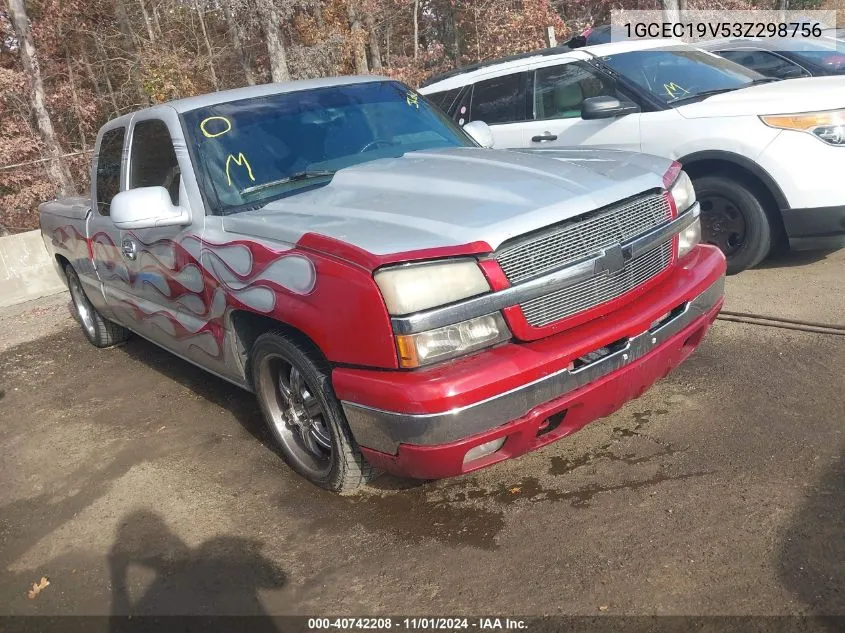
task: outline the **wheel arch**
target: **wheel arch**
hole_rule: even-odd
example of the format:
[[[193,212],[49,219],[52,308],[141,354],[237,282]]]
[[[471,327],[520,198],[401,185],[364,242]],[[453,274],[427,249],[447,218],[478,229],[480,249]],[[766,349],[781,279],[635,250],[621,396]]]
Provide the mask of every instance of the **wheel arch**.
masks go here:
[[[245,379],[248,385],[252,386],[252,377],[250,363],[250,353],[256,340],[263,334],[269,331],[281,331],[309,349],[330,365],[325,355],[313,339],[300,329],[271,317],[246,310],[236,309],[229,314],[229,322],[234,336],[235,350],[242,364]]]
[[[707,150],[692,153],[678,159],[691,179],[706,175],[719,175],[736,178],[751,186],[764,197],[763,206],[769,216],[775,243],[782,244],[787,237],[781,210],[790,208],[788,202],[780,187],[771,175],[751,159],[734,153],[721,150]]]

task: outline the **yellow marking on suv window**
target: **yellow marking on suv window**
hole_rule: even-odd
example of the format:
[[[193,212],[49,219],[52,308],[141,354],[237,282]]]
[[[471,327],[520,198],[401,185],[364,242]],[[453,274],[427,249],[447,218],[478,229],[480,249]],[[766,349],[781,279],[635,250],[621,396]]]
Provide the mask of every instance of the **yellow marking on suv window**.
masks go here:
[[[419,104],[418,95],[410,91],[406,92],[406,101],[409,106],[414,106],[419,110]]]
[[[225,168],[228,184],[231,188],[232,182],[230,172],[230,166],[232,162],[240,166],[245,166],[247,170],[249,178],[253,183],[255,180],[250,165],[243,153],[239,153],[236,157],[230,153],[226,159]]]

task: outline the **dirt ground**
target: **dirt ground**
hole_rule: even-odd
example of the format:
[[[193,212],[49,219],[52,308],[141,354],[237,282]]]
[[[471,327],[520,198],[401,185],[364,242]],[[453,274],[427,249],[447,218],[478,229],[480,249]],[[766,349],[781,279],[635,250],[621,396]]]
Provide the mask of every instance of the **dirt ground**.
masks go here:
[[[358,495],[344,498],[320,491],[292,474],[271,447],[252,397],[136,337],[117,349],[97,350],[88,344],[69,318],[65,294],[0,313],[0,614],[425,614],[429,615],[488,614],[845,614],[845,337],[717,321],[699,350],[681,368],[618,413],[538,452],[453,480],[419,483],[384,477]],[[834,254],[790,257],[728,280],[728,309],[845,325],[845,250]],[[26,591],[44,575],[51,583],[32,600]]]

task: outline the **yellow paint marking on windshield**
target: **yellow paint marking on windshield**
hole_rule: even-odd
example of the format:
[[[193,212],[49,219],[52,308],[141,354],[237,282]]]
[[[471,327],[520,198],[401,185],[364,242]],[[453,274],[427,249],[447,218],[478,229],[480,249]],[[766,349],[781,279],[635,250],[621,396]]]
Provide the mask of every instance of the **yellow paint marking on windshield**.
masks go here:
[[[663,87],[667,95],[671,98],[676,98],[678,92],[685,94],[690,94],[688,90],[684,88],[673,82],[665,83]]]
[[[418,95],[410,91],[406,92],[406,101],[409,106],[414,106],[419,109]]]
[[[200,128],[204,136],[208,138],[214,138],[227,133],[233,128],[231,122],[228,118],[221,116],[211,116],[204,119],[200,124]],[[210,132],[206,129],[206,125],[210,122],[216,120],[225,122],[227,127],[223,130],[215,133]]]
[[[245,166],[247,170],[249,178],[253,183],[255,180],[250,165],[243,153],[239,153],[236,157],[230,153],[226,159],[225,168],[228,184],[231,188],[232,182],[230,172],[230,165],[233,161],[237,166]]]

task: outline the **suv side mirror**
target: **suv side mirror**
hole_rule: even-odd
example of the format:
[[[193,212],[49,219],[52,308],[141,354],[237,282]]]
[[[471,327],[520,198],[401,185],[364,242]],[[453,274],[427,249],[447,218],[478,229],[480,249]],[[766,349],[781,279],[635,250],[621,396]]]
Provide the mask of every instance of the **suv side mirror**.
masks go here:
[[[468,123],[463,126],[464,131],[466,132],[480,145],[485,148],[492,148],[494,145],[494,136],[490,127],[482,121],[476,120]]]
[[[158,186],[136,188],[120,192],[112,199],[110,215],[115,226],[120,229],[141,229],[172,226],[182,226],[190,224],[190,215],[187,209],[172,204],[170,195],[166,188]]]
[[[581,118],[587,120],[613,118],[630,114],[640,112],[639,106],[629,101],[621,101],[613,97],[605,96],[589,97],[583,101],[582,108]]]

